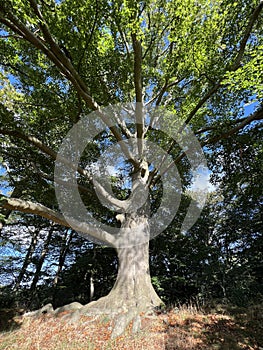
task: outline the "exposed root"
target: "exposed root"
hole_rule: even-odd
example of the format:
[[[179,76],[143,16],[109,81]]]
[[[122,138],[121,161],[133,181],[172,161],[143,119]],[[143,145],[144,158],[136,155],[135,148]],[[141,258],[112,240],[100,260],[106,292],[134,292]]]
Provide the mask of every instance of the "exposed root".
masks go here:
[[[116,318],[113,330],[111,336],[112,340],[113,339],[119,336],[123,333],[130,323],[132,321],[139,317],[138,312],[135,311],[137,310],[131,310],[124,314],[122,314],[117,317]],[[137,331],[139,331],[138,329]]]
[[[140,301],[129,303],[123,303],[122,299],[117,299],[116,296],[112,298],[110,294],[108,296],[101,298],[97,301],[89,303],[79,310],[81,314],[86,315],[107,315],[111,317],[114,321],[114,325],[111,337],[113,339],[121,335],[132,321],[133,324],[132,331],[134,333],[138,332],[141,328],[141,318],[140,314],[148,312],[154,309],[155,305],[146,301],[142,299]]]
[[[154,310],[155,305],[148,303],[143,303],[141,299],[136,304],[133,300],[132,304],[124,303],[119,299],[114,298],[109,295],[98,300],[85,305],[75,302],[58,308],[54,310],[51,304],[48,304],[38,310],[25,314],[24,317],[39,317],[43,315],[48,315],[56,317],[60,316],[65,312],[67,313],[61,317],[68,322],[73,323],[78,322],[81,316],[92,316],[92,321],[103,315],[107,315],[112,319],[114,324],[111,337],[113,339],[121,335],[132,321],[132,332],[135,333],[141,329],[141,314]]]

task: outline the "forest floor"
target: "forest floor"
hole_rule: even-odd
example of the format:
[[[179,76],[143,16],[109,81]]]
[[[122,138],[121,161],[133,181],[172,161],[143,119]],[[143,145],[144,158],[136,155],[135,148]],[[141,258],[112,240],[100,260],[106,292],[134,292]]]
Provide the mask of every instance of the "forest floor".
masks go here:
[[[37,318],[18,316],[14,310],[0,310],[0,350],[7,350],[83,350],[140,350],[212,350],[216,349],[225,350],[235,350],[239,349],[254,350],[263,350],[263,329],[262,306],[255,306],[247,309],[243,308],[223,307],[219,305],[216,308],[204,311],[199,311],[193,307],[185,307],[175,308],[152,317],[145,318],[142,314],[142,330],[138,333],[132,334],[130,325],[125,334],[113,340],[111,339],[112,321],[107,317],[100,317],[95,320],[84,316],[76,323],[68,323],[61,315],[57,317],[44,315]]]

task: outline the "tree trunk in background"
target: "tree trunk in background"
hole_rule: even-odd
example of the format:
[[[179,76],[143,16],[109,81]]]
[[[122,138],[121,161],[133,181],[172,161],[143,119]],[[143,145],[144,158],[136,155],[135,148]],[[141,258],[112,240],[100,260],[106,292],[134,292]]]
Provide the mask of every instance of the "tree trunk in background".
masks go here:
[[[37,238],[39,234],[40,230],[36,228],[32,234],[31,242],[26,255],[24,259],[23,265],[17,278],[15,282],[14,290],[18,289],[21,283],[26,272],[28,266],[31,262],[31,260],[33,253],[34,253],[37,242]]]
[[[39,280],[40,276],[40,274],[44,261],[49,248],[50,241],[53,233],[53,226],[50,227],[52,228],[50,228],[43,247],[40,258],[39,259],[37,264],[36,269],[32,283],[30,287],[30,291],[33,293],[33,297],[36,290],[36,286]]]
[[[93,300],[95,288],[94,283],[93,273],[91,273],[90,280],[90,301],[91,301]]]
[[[73,235],[73,231],[71,229],[69,234],[68,235],[69,230],[67,230],[65,234],[64,241],[60,251],[59,262],[55,278],[54,277],[53,285],[55,288],[58,283],[59,277],[62,270],[64,266],[65,261]]]

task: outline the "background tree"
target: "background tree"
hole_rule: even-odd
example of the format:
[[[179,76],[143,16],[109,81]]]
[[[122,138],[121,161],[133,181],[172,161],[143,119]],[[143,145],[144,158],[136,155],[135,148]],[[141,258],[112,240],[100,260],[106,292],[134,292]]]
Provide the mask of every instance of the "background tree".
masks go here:
[[[125,213],[131,190],[136,197],[136,187],[149,192],[152,215],[159,205],[162,188],[161,172],[150,164],[143,151],[147,148],[142,140],[151,139],[172,156],[181,171],[184,189],[190,181],[189,165],[183,152],[175,141],[154,129],[153,121],[143,117],[141,106],[165,106],[165,110],[173,114],[175,123],[182,121],[190,125],[204,149],[240,131],[248,125],[255,130],[263,116],[262,101],[262,84],[259,73],[262,66],[262,2],[254,1],[233,2],[225,1],[174,1],[116,2],[96,1],[25,1],[0,1],[0,21],[3,25],[1,47],[2,77],[3,81],[0,130],[2,145],[2,156],[10,170],[8,176],[12,186],[20,185],[23,190],[20,198],[2,197],[3,210],[15,210],[42,216],[58,224],[71,226],[59,212],[54,192],[53,175],[58,148],[66,134],[81,117],[91,111],[96,111],[105,125],[105,131],[88,145],[78,167],[78,183],[83,201],[92,214],[113,227],[117,226],[116,213],[120,210],[124,212],[121,227],[131,230],[132,234],[140,238],[144,235],[149,236],[149,216],[145,210]],[[147,238],[145,243],[132,248],[118,248],[119,269],[115,286],[108,296],[84,308],[83,313],[94,309],[112,313],[118,310],[129,310],[122,325],[114,331],[116,336],[138,312],[160,305],[161,301],[153,289],[149,275]],[[109,196],[101,186],[96,187],[112,206],[113,210],[103,208],[96,196],[89,174],[85,168],[97,159],[109,145],[134,137],[138,140],[138,151],[134,153],[124,145],[122,149],[127,157],[126,170],[113,179],[112,183],[117,197]],[[118,102],[136,102],[136,123],[128,125],[117,116],[114,126],[110,124],[101,107]],[[84,234],[116,247],[116,238],[99,228],[85,223],[77,223],[76,228]],[[244,102],[254,102],[256,109],[246,116],[244,112]],[[62,183],[65,188],[71,185]]]

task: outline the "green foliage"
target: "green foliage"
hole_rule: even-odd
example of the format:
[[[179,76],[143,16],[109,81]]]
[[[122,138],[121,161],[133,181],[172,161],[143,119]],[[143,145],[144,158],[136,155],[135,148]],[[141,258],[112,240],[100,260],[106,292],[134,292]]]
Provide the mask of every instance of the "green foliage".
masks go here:
[[[249,91],[251,95],[256,97],[258,96],[262,96],[263,92],[263,86],[261,77],[263,72],[263,45],[258,45],[254,50],[250,52],[250,60],[245,61],[245,62],[240,70],[233,72],[227,72],[224,82],[228,87],[231,92],[237,94],[244,90]]]

